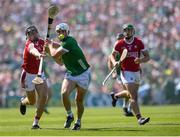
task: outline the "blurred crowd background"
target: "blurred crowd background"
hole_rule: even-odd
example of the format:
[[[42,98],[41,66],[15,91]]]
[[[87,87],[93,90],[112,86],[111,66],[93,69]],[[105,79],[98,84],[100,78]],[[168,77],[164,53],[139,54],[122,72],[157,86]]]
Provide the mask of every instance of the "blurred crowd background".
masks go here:
[[[180,0],[132,0],[128,1],[124,0],[52,0],[52,2],[58,4],[60,11],[53,24],[51,37],[55,39],[56,35],[54,29],[57,24],[61,22],[67,22],[70,27],[70,34],[76,38],[83,50],[92,68],[92,81],[85,102],[87,106],[110,106],[111,101],[108,93],[112,90],[116,91],[120,90],[119,84],[113,83],[111,79],[106,86],[102,87],[102,82],[109,71],[107,67],[107,57],[111,52],[116,39],[117,33],[121,32],[122,25],[126,23],[133,23],[136,29],[136,35],[142,39],[145,45],[149,50],[151,60],[147,63],[142,65],[143,77],[139,91],[139,100],[141,104],[171,104],[180,103]],[[19,80],[21,69],[23,50],[26,37],[24,32],[26,27],[33,24],[37,26],[41,37],[45,38],[47,27],[47,11],[49,4],[49,0],[1,0],[0,3],[0,58],[0,107],[8,107],[15,106],[17,103],[19,98],[24,95],[19,86]],[[64,72],[64,68],[55,64],[52,59],[47,58],[46,61],[47,66],[46,68],[49,73],[53,94],[51,101],[51,105],[60,105],[59,98],[59,92]]]

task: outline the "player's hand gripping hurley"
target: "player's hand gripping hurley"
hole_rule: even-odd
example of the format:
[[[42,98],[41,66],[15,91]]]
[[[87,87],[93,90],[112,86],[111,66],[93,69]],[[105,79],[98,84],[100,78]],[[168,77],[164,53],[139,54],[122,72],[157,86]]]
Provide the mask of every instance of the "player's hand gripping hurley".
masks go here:
[[[127,49],[124,49],[122,53],[119,61],[113,68],[108,75],[107,75],[102,84],[104,87],[105,84],[112,74],[116,69],[116,67],[120,65],[120,64],[126,57],[128,52]]]
[[[52,4],[48,9],[48,26],[46,38],[49,38],[51,26],[55,17],[58,13],[59,11],[59,9],[56,5]],[[42,73],[42,67],[43,61],[43,57],[40,57],[40,62],[38,71],[38,75],[35,77],[36,78],[31,81],[35,84],[42,84],[44,82],[42,78],[41,79]],[[44,46],[43,53],[45,49],[45,48]]]

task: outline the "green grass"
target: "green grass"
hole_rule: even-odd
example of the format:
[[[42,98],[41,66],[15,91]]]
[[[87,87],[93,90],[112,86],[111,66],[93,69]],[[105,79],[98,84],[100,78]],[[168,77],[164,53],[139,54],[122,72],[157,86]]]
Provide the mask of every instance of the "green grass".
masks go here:
[[[180,136],[180,105],[176,105],[174,106],[151,106],[141,107],[142,114],[145,116],[151,116],[151,121],[146,125],[140,126],[138,125],[135,117],[126,117],[122,115],[122,109],[118,107],[116,108],[108,107],[100,108],[102,107],[90,108],[86,108],[85,111],[84,116],[82,120],[82,129],[79,131],[72,131],[68,129],[64,129],[63,126],[65,118],[64,108],[57,107],[49,108],[50,114],[44,114],[39,125],[43,128],[39,130],[31,130],[31,126],[35,109],[28,107],[27,112],[25,116],[20,115],[18,108],[8,109],[0,109],[0,136]]]

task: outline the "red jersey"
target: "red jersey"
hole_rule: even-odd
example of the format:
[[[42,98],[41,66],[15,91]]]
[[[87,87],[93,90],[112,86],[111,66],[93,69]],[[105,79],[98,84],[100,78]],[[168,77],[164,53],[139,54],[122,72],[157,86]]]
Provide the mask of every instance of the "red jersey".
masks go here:
[[[126,39],[122,39],[116,42],[115,45],[114,50],[118,52],[119,52],[120,56],[122,52],[122,50],[126,48],[128,50],[128,54],[126,58],[125,58],[123,62],[121,62],[121,69],[125,71],[130,71],[135,72],[140,70],[140,64],[136,64],[134,61],[135,58],[140,57],[140,55],[141,51],[145,49],[143,42],[138,38],[136,37],[134,37],[134,40],[130,43],[128,43],[124,40]]]
[[[23,56],[23,61],[22,68],[27,72],[31,74],[37,74],[38,72],[39,65],[40,63],[40,59],[39,59],[33,55],[31,53],[30,55],[29,49],[30,51],[29,46],[31,42],[32,44],[32,41],[28,40],[27,39],[25,46]],[[42,39],[38,39],[38,41],[34,43],[34,47],[41,53],[42,53],[44,44],[44,41]]]

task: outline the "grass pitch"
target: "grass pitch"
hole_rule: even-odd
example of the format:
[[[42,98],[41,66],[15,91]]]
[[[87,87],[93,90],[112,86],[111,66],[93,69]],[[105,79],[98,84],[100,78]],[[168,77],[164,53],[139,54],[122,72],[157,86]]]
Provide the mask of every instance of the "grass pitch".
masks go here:
[[[40,122],[41,129],[37,130],[32,130],[31,127],[35,110],[32,106],[27,108],[27,112],[25,116],[20,115],[19,108],[7,109],[0,109],[0,136],[180,136],[180,105],[176,105],[174,106],[145,106],[141,107],[141,109],[143,116],[151,116],[151,121],[146,125],[140,126],[138,125],[135,117],[125,117],[122,113],[122,109],[119,107],[114,108],[110,107],[106,107],[86,108],[84,114],[82,121],[82,129],[79,131],[72,131],[69,129],[64,129],[63,126],[65,118],[64,108],[56,107],[49,108],[50,114],[44,114]],[[74,107],[72,111],[75,111]]]

